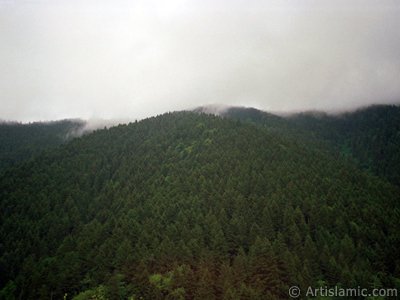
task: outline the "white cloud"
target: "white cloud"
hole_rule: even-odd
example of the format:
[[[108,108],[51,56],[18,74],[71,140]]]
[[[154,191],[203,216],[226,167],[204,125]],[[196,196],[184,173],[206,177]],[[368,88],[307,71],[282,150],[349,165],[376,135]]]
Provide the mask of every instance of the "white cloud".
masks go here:
[[[102,1],[32,0],[1,2],[0,9],[0,118],[24,120],[56,119],[68,117],[99,118],[139,118],[171,110],[182,109],[212,103],[254,106],[268,110],[335,109],[350,108],[364,104],[400,101],[400,6],[397,1],[261,1],[219,0],[187,1],[183,0],[165,1]]]

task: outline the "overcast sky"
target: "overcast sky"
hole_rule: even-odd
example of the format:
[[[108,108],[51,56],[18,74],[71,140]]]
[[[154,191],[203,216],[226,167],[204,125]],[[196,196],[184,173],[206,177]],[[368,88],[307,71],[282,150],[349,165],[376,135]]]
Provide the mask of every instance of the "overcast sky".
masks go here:
[[[26,121],[59,119],[72,117],[89,118],[140,118],[174,110],[186,109],[208,104],[244,105],[272,111],[298,110],[340,110],[375,103],[400,103],[400,0],[369,0],[351,1],[295,0],[291,1],[241,0],[154,0],[108,0],[0,0],[0,119]]]

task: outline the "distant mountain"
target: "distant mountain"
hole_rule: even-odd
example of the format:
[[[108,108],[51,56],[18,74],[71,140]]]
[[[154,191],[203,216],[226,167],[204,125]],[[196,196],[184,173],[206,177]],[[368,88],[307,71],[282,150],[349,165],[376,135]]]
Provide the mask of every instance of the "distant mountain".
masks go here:
[[[80,120],[62,120],[64,121],[44,122],[38,122],[25,124],[14,122],[0,122],[0,171],[21,161],[26,160],[46,149],[53,148],[69,140],[84,127],[85,122]]]
[[[217,111],[219,115],[262,126],[278,134],[289,135],[301,142],[305,141],[309,144],[331,150],[355,161],[360,167],[388,180],[393,184],[400,185],[400,107],[393,105],[374,105],[356,111],[338,114],[328,114],[321,112],[307,112],[281,116],[275,115],[252,108],[232,107]],[[197,110],[207,112],[207,108],[200,108]]]
[[[317,139],[329,127],[332,117],[322,116],[323,122],[312,116],[297,116],[287,119],[253,110],[235,111],[249,118],[254,124],[200,113],[184,112],[170,113],[129,124],[96,131],[44,152],[33,159],[19,163],[0,173],[0,299],[169,299],[289,299],[288,288],[295,285],[305,290],[308,286],[375,287],[399,287],[400,277],[400,206],[400,188],[360,168],[352,161],[332,150],[327,151],[312,138],[301,139],[294,125],[310,130]],[[352,129],[351,139],[358,131],[364,144],[375,127],[366,122],[371,130]],[[356,113],[356,125],[365,121]],[[309,126],[308,120],[317,122],[322,125]],[[331,122],[336,125],[342,122],[339,118]],[[334,142],[329,136],[321,139]]]

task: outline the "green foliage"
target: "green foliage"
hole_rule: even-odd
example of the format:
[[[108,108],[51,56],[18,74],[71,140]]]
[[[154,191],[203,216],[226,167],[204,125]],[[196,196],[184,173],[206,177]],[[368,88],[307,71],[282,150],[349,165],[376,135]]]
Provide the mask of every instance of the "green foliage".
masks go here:
[[[97,287],[80,293],[72,299],[75,300],[106,300],[106,290],[104,286],[99,286]]]
[[[15,294],[16,288],[17,288],[16,284],[12,281],[10,280],[0,291],[0,299],[3,300],[12,300],[16,299]]]
[[[334,115],[317,112],[301,113],[291,115],[287,117],[280,117],[251,108],[232,108],[226,111],[224,116],[263,126],[274,132],[295,137],[300,143],[305,140],[324,151],[328,150],[334,153],[339,153],[345,158],[351,159],[361,168],[388,180],[393,184],[400,185],[400,107],[393,105],[374,105],[357,111]]]
[[[81,132],[85,124],[83,121],[77,120],[63,120],[63,121],[40,123],[41,122],[25,124],[9,122],[0,122],[0,171],[6,168],[12,166],[21,161],[27,160],[36,156],[43,151],[56,147],[71,139],[76,134]]]
[[[180,112],[167,114],[137,122],[97,131],[41,154],[35,158],[4,170],[0,176],[0,284],[2,297],[26,299],[61,299],[67,293],[69,298],[88,299],[103,297],[109,299],[288,299],[287,289],[293,285],[304,286],[317,284],[370,287],[380,285],[387,287],[395,286],[400,278],[399,239],[399,217],[400,189],[383,177],[373,176],[351,161],[311,139],[306,141],[289,129],[264,126],[195,113]],[[281,122],[277,116],[273,121]]]
[[[164,276],[161,274],[154,274],[149,277],[149,279],[150,283],[156,287],[158,289],[162,291],[166,291],[170,288],[172,280],[171,275],[172,274],[168,274]]]

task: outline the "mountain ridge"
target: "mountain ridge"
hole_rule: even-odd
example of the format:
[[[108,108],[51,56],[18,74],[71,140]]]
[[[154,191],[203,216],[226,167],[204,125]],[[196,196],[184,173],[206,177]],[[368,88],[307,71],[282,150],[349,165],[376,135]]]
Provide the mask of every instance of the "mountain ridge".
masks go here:
[[[149,118],[141,121],[100,130],[78,138],[7,170],[0,177],[0,258],[2,295],[27,299],[42,299],[67,295],[87,300],[95,295],[112,299],[126,299],[132,296],[147,299],[196,299],[232,297],[238,299],[286,299],[288,286],[299,284],[302,288],[320,283],[347,286],[358,285],[369,287],[372,282],[388,287],[395,286],[399,277],[400,263],[396,252],[399,246],[398,219],[399,188],[382,179],[372,176],[343,158],[299,142],[290,135],[282,135],[256,124],[190,112],[176,112]],[[321,256],[316,255],[318,249],[322,249]]]
[[[232,118],[266,127],[278,133],[286,134],[290,133],[294,137],[300,140],[305,140],[325,149],[330,149],[354,160],[362,168],[374,174],[385,178],[394,184],[400,185],[400,105],[373,105],[350,112],[338,114],[330,114],[323,112],[303,112],[285,116],[279,116],[252,108],[245,108],[237,107],[229,108],[220,113],[222,117]]]

